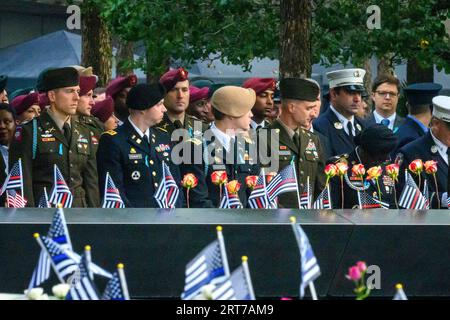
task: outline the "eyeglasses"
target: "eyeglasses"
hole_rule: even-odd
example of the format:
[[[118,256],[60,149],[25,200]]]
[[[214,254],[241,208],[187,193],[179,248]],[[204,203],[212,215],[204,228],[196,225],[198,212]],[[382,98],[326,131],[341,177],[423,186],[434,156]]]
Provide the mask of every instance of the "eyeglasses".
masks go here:
[[[377,94],[385,98],[389,95],[391,97],[398,97],[399,94],[394,92],[377,91],[376,91],[375,91]]]

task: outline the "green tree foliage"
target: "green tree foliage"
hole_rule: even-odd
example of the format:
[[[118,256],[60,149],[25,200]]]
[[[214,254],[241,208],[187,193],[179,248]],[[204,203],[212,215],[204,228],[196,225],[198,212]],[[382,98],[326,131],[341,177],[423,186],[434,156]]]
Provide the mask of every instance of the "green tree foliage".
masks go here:
[[[391,66],[398,64],[407,59],[416,59],[424,68],[435,64],[438,70],[445,69],[447,73],[450,72],[450,61],[446,56],[450,50],[450,40],[443,22],[450,17],[448,4],[441,0],[429,0],[425,1],[415,0],[362,0],[358,1],[344,0],[320,1],[316,2],[313,23],[313,62],[321,62],[327,65],[334,63],[346,64],[350,62],[356,65],[362,65],[364,60],[374,55],[380,58],[389,58]],[[381,28],[372,30],[367,27],[367,21],[371,14],[367,14],[366,9],[371,5],[378,5],[381,10]]]
[[[223,62],[243,65],[246,70],[253,58],[262,57],[276,58],[278,51],[278,30],[279,8],[275,2],[264,0],[243,1],[231,0],[209,0],[199,1],[181,0],[177,1],[159,0],[144,0],[140,1],[120,0],[97,0],[102,7],[102,14],[114,33],[127,41],[143,41],[146,49],[146,59],[137,62],[140,67],[154,76],[158,76],[166,70],[171,59],[178,59],[188,64],[198,59],[216,58]]]

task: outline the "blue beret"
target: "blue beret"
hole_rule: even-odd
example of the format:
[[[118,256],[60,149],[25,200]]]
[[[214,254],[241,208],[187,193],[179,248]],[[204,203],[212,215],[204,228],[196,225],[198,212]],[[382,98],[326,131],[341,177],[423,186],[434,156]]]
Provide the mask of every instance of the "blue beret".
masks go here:
[[[416,105],[427,105],[425,104],[431,105],[433,98],[438,95],[439,91],[442,89],[442,85],[434,83],[414,83],[403,89],[409,104],[413,106]]]

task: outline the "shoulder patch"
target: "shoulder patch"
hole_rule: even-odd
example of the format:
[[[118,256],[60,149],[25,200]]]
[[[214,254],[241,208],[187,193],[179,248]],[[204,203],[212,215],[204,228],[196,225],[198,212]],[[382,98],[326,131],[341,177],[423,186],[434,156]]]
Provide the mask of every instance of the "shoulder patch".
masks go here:
[[[107,134],[113,136],[117,134],[118,133],[114,130],[109,130],[102,133],[103,134]]]
[[[22,142],[22,130],[23,130],[22,126],[18,126],[17,125],[15,134],[14,136],[15,140],[20,142],[21,140]]]

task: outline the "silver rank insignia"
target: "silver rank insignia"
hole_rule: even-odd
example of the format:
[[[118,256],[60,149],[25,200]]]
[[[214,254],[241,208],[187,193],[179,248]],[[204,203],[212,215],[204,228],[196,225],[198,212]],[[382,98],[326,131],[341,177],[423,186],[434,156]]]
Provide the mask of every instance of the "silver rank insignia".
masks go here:
[[[335,128],[339,130],[342,130],[343,128],[343,126],[341,122],[335,122],[334,125]]]
[[[438,152],[438,147],[435,145],[434,144],[431,148],[431,152],[434,154]]]

